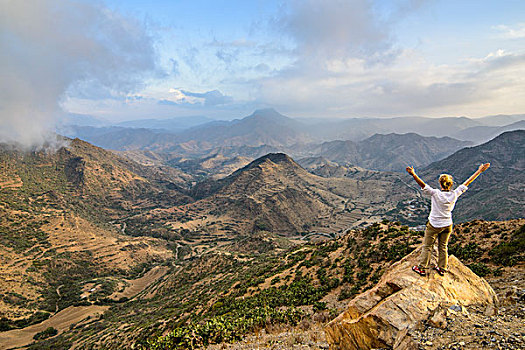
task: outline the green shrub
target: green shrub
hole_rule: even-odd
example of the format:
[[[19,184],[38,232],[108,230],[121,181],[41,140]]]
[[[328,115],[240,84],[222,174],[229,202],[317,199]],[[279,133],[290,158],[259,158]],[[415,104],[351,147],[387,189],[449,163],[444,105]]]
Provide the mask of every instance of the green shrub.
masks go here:
[[[525,225],[523,225],[512,234],[510,241],[501,243],[492,249],[489,254],[493,263],[505,266],[514,266],[517,262],[524,261],[525,253]]]
[[[48,327],[43,331],[38,333],[33,336],[33,339],[37,340],[41,339],[45,339],[57,335],[58,333],[57,329],[56,329],[52,327]]]
[[[327,309],[326,302],[314,302],[313,305],[313,309],[315,312],[320,311],[326,310]]]
[[[459,243],[454,245],[449,248],[449,254],[455,255],[457,257],[462,260],[476,260],[483,255],[483,251],[477,243],[469,243],[463,246]]]
[[[338,299],[339,301],[351,298],[358,294],[360,290],[360,286],[358,283],[350,288],[343,288],[340,293],[338,297]]]
[[[477,275],[481,277],[484,277],[492,272],[491,271],[485,264],[481,263],[474,263],[467,266]]]

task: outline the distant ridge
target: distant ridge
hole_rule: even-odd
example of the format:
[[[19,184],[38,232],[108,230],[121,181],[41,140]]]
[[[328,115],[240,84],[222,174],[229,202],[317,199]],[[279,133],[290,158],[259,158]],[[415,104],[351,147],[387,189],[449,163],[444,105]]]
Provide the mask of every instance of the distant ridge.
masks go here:
[[[252,114],[240,119],[215,121],[200,123],[206,119],[200,118],[196,121],[190,119],[191,122],[200,124],[178,131],[172,127],[170,132],[171,136],[164,135],[158,128],[171,129],[161,123],[180,122],[181,117],[168,120],[146,120],[121,123],[120,129],[114,127],[110,130],[104,129],[71,127],[69,131],[65,130],[67,136],[79,137],[103,147],[121,150],[131,150],[146,149],[156,151],[169,151],[177,145],[190,142],[196,144],[202,152],[218,147],[246,146],[257,147],[264,145],[275,147],[289,147],[297,144],[318,143],[340,140],[361,141],[375,134],[404,133],[416,133],[423,136],[434,136],[438,137],[449,136],[454,132],[484,124],[476,120],[463,117],[431,118],[417,117],[377,118],[354,118],[350,119],[310,122],[285,116],[273,108],[255,110]],[[134,129],[133,137],[118,135],[130,132],[123,126],[141,127],[146,129]],[[142,137],[141,132],[148,135]]]
[[[376,134],[362,141],[357,142],[349,141],[336,141],[326,142],[309,150],[308,156],[322,157],[342,165],[354,165],[373,170],[392,171],[403,172],[405,167],[409,164],[417,167],[430,164],[434,161],[441,159],[464,147],[471,145],[469,141],[462,141],[447,137],[426,137],[413,133],[401,134],[391,133],[389,134]]]
[[[458,184],[466,180],[478,167],[481,163],[490,162],[492,166],[476,180],[457,204],[454,213],[457,221],[467,221],[482,218],[486,220],[502,220],[525,217],[525,130],[518,130],[504,133],[488,142],[478,146],[464,148],[444,159],[431,164],[420,173],[424,179],[434,187],[438,187],[437,178],[441,173],[450,173]]]
[[[197,115],[197,116],[178,117],[174,118],[162,119],[141,119],[121,122],[116,125],[123,127],[138,128],[161,129],[168,131],[174,132],[178,132],[183,130],[213,121],[214,120],[204,116]]]
[[[464,140],[468,140],[480,144],[488,141],[504,132],[518,130],[525,130],[525,120],[521,120],[508,125],[500,126],[478,126],[465,129],[456,132],[453,136],[459,139]]]

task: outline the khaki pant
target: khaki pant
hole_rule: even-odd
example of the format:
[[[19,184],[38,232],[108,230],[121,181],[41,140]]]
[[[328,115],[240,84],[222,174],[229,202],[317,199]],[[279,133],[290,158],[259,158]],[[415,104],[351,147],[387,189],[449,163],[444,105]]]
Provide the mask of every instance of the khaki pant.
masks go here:
[[[444,270],[447,270],[448,264],[448,243],[450,236],[452,232],[452,225],[440,228],[436,228],[432,226],[429,222],[427,222],[425,231],[424,240],[424,244],[422,252],[419,261],[419,267],[425,269],[428,267],[430,260],[432,249],[437,238],[438,241],[438,267]]]

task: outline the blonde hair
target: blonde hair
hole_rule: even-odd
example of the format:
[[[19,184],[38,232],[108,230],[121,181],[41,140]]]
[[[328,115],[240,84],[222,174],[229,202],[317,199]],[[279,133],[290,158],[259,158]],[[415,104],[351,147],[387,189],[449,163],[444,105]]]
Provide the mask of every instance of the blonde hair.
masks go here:
[[[448,191],[452,188],[453,184],[453,178],[451,175],[445,174],[441,174],[439,178],[439,181],[442,188],[443,189],[447,191]]]

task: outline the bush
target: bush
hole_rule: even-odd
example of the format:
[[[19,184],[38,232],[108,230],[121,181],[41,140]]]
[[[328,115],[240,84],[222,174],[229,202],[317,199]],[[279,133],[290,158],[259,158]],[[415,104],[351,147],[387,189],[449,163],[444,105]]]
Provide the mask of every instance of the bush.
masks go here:
[[[33,336],[33,339],[37,340],[49,338],[54,336],[58,334],[58,332],[55,328],[51,327],[49,327],[43,331],[38,333]]]
[[[489,253],[491,257],[492,262],[499,265],[508,266],[513,266],[518,262],[524,260],[525,244],[525,225],[523,225],[513,233],[510,241],[508,242],[501,243],[492,249]]]
[[[326,310],[327,309],[326,302],[314,302],[313,305],[313,309],[315,312],[320,311]]]
[[[7,331],[11,329],[12,329],[11,323],[10,320],[4,317],[0,319],[0,332],[3,331]]]
[[[457,244],[449,248],[449,254],[455,255],[457,257],[462,260],[476,260],[483,255],[483,251],[477,243],[469,243],[464,246]]]
[[[484,277],[492,272],[491,271],[485,264],[481,263],[474,263],[467,266],[477,275],[481,277]]]

